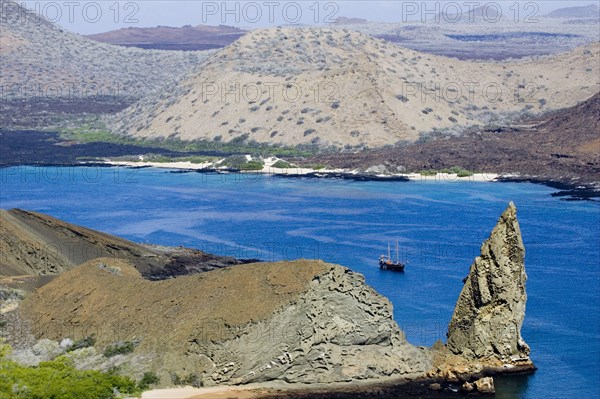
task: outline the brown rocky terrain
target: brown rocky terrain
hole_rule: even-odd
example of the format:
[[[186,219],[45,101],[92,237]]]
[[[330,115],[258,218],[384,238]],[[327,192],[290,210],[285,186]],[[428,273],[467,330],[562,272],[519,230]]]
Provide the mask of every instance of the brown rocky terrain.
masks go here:
[[[459,166],[475,172],[486,172],[512,175],[516,178],[553,181],[569,185],[590,184],[600,181],[600,141],[597,136],[600,129],[600,93],[571,108],[555,112],[518,124],[487,130],[475,130],[461,136],[433,135],[426,141],[390,149],[361,153],[324,155],[305,161],[310,164],[321,163],[340,168],[364,170],[374,167],[382,172],[437,170]]]
[[[277,29],[253,31],[209,58],[198,69],[175,84],[119,113],[109,124],[113,132],[140,138],[174,138],[182,140],[215,140],[225,142],[251,141],[288,145],[317,145],[323,147],[376,147],[416,141],[421,133],[439,129],[459,131],[467,126],[503,121],[525,112],[538,113],[574,105],[596,93],[599,75],[598,64],[600,44],[585,46],[564,54],[532,60],[513,62],[470,62],[415,52],[359,33],[337,29]],[[496,85],[502,97],[493,103],[482,91],[487,84]]]
[[[431,349],[409,345],[393,318],[391,303],[364,283],[364,277],[343,267],[318,261],[301,260],[290,262],[256,263],[154,282],[144,277],[130,260],[111,257],[94,259],[63,273],[29,295],[20,305],[9,310],[9,316],[15,314],[37,339],[60,340],[68,336],[76,339],[93,335],[97,349],[108,348],[118,343],[131,343],[133,353],[119,357],[123,370],[133,370],[126,364],[128,359],[136,365],[136,373],[151,369],[159,374],[163,385],[170,385],[180,377],[202,386],[277,382],[301,389],[289,396],[310,397],[306,387],[311,384],[325,396],[328,388],[340,393],[362,392],[397,395],[405,388],[412,393],[415,385],[405,385],[408,379],[420,381],[421,395],[426,381],[430,390],[448,393],[447,383],[462,384],[465,391],[493,392],[493,379],[480,379],[493,373],[533,370],[520,334],[525,306],[524,255],[515,206],[511,203],[501,217],[471,269],[450,326],[448,346],[438,343]],[[70,355],[82,368],[105,361],[95,348],[83,348]],[[474,320],[465,315],[478,313],[475,330],[469,326]],[[500,322],[509,327],[503,335],[496,332]],[[494,319],[495,309],[502,309],[503,320]]]
[[[344,381],[388,375],[423,372],[430,367],[427,352],[408,345],[392,319],[390,302],[365,285],[363,278],[341,267],[314,261],[255,264],[171,280],[153,282],[143,279],[136,270],[125,262],[116,262],[111,259],[97,259],[60,276],[31,295],[20,309],[44,337],[58,340],[64,333],[64,325],[96,332],[101,347],[117,342],[114,333],[128,331],[121,339],[142,339],[138,350],[154,356],[153,366],[166,378],[172,372],[180,375],[197,374],[206,385],[235,384],[281,379],[290,382],[310,383]],[[111,273],[97,266],[102,263],[119,272]]]
[[[147,28],[142,28],[130,27],[102,33],[87,35],[87,38],[100,42],[130,47],[137,47],[147,49],[178,50],[205,50],[225,47],[244,35],[247,32],[234,27],[224,25],[216,26],[203,25],[193,26],[188,25],[181,27],[176,27],[162,26]]]

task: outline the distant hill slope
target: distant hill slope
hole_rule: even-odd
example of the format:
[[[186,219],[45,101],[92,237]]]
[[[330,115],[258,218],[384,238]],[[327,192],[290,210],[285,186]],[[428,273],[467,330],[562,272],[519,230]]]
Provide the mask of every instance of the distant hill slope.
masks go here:
[[[581,6],[560,8],[552,11],[544,16],[552,18],[600,18],[600,7],[596,4],[591,4],[586,6]]]
[[[0,19],[2,27],[0,31],[0,54],[2,58],[2,66],[0,70],[0,83],[3,87],[3,99],[22,99],[62,97],[80,98],[98,94],[112,96],[137,98],[159,88],[166,82],[175,78],[200,62],[207,54],[200,52],[186,53],[130,49],[96,42],[73,33],[68,32],[40,17],[15,2],[8,0],[0,0]]]
[[[0,210],[0,243],[2,254],[0,275],[39,275],[63,272],[89,260],[100,257],[111,257],[127,259],[133,259],[141,257],[156,257],[155,253],[136,244],[119,238],[67,223],[51,217],[37,213],[15,209],[8,211]]]
[[[463,10],[461,6],[455,7],[448,7],[448,11],[440,13],[432,19],[443,23],[458,23],[462,24],[469,23],[473,24],[482,23],[494,23],[508,20],[508,18],[503,12],[502,8],[496,3],[489,3],[485,5],[474,7],[467,7]],[[458,9],[458,13],[454,12],[457,7]]]
[[[209,255],[199,251],[181,248],[148,247],[111,235],[68,223],[40,213],[15,209],[7,211],[0,209],[0,276],[34,276],[63,273],[85,262],[102,257],[131,262],[144,277],[152,279],[161,279],[173,276],[193,273],[243,263],[232,258]]]
[[[86,37],[93,40],[117,45],[137,47],[148,49],[181,50],[201,50],[221,48],[233,42],[247,32],[234,27],[224,25],[216,26],[201,25],[197,26],[192,26],[188,25],[181,27],[174,27],[162,26],[147,28],[139,28],[131,27],[97,34],[87,35]]]
[[[587,155],[600,161],[600,92],[590,99],[579,104],[574,107],[551,114],[541,123],[536,127],[540,130],[539,136],[541,144],[553,153],[559,153]]]
[[[481,125],[527,111],[534,113],[571,106],[597,92],[600,73],[598,44],[578,48],[571,52],[541,59],[502,63],[468,62],[408,50],[357,32],[313,28],[301,29],[277,29],[255,30],[209,58],[192,73],[116,115],[109,123],[114,132],[136,137],[220,140],[224,142],[254,140],[258,142],[291,145],[309,144],[340,147],[376,147],[417,140],[420,134],[435,129],[458,129],[470,125]]]

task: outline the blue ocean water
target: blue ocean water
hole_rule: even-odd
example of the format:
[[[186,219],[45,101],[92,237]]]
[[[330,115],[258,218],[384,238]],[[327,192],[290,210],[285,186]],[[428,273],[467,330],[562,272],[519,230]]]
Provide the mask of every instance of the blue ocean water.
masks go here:
[[[430,182],[356,182],[341,180],[293,179],[254,175],[212,175],[196,173],[172,173],[160,169],[14,167],[0,170],[0,206],[5,209],[16,207],[43,212],[64,220],[124,237],[139,242],[189,246],[222,255],[269,260],[317,258],[346,266],[365,275],[367,282],[393,302],[395,318],[412,344],[429,345],[445,337],[446,329],[469,266],[510,200],[515,202],[526,248],[527,289],[528,295],[527,311],[522,333],[532,350],[532,358],[539,370],[533,375],[497,379],[498,398],[600,398],[600,207],[599,203],[564,201],[550,196],[552,189],[544,186],[520,183]],[[398,239],[400,247],[400,257],[409,264],[404,274],[382,271],[377,267],[377,257],[387,250],[388,241]]]

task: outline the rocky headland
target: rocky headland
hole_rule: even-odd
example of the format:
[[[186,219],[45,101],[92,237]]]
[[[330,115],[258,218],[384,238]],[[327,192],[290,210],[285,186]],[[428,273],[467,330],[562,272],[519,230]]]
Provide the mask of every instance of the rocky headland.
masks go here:
[[[520,334],[526,303],[524,252],[515,206],[511,203],[501,217],[470,269],[449,327],[447,345],[439,342],[431,348],[410,345],[394,319],[391,302],[366,285],[363,276],[344,267],[314,260],[239,265],[206,272],[197,269],[180,276],[157,280],[150,278],[141,265],[153,249],[141,250],[125,241],[106,246],[120,252],[91,259],[77,259],[83,264],[63,266],[56,270],[20,269],[21,273],[63,272],[27,295],[24,301],[3,313],[2,317],[26,327],[33,341],[22,344],[15,356],[36,364],[29,346],[40,340],[50,342],[94,336],[94,346],[69,353],[80,368],[108,368],[117,362],[125,373],[136,377],[149,370],[158,374],[162,386],[185,384],[197,386],[276,384],[289,388],[284,395],[310,395],[312,386],[318,392],[361,392],[367,396],[376,391],[390,396],[416,389],[431,393],[448,394],[454,391],[488,393],[493,392],[493,374],[534,370],[527,345]],[[30,239],[18,227],[38,237],[52,229],[89,243],[93,236],[101,248],[110,237],[72,226],[38,214],[21,211],[3,211],[3,231],[18,231],[13,235],[26,246]],[[108,359],[101,352],[116,346],[131,348],[127,353]],[[11,235],[2,233],[2,241],[7,242]],[[18,263],[15,256],[6,263]],[[13,240],[11,248],[22,245]]]

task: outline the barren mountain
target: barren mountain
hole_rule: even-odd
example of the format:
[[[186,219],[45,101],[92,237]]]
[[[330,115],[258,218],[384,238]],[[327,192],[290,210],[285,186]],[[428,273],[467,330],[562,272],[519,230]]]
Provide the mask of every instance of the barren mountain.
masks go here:
[[[2,57],[2,67],[0,71],[0,84],[3,88],[3,100],[23,100],[57,98],[77,99],[95,96],[133,97],[137,98],[159,88],[166,82],[185,72],[204,58],[207,54],[200,52],[173,52],[130,49],[96,42],[73,33],[68,32],[44,19],[15,2],[8,0],[0,0],[0,19],[2,27],[0,31],[0,53]]]
[[[178,50],[203,50],[221,48],[233,42],[246,33],[245,31],[234,27],[223,25],[217,26],[201,25],[195,26],[187,25],[182,27],[176,27],[162,26],[147,28],[142,28],[130,27],[102,33],[87,35],[88,38],[96,41],[119,45],[149,49]]]
[[[186,77],[118,114],[110,123],[114,132],[138,137],[219,140],[226,142],[247,140],[286,145],[313,144],[325,146],[362,146],[377,147],[417,139],[420,133],[440,129],[459,129],[471,125],[481,125],[526,112],[537,113],[573,105],[596,93],[600,74],[598,44],[578,48],[571,52],[551,57],[504,63],[469,62],[416,52],[358,33],[345,30],[278,28],[254,31],[212,56]]]
[[[552,18],[600,18],[600,9],[598,4],[591,4],[586,6],[581,6],[560,8],[552,11],[544,16]]]

